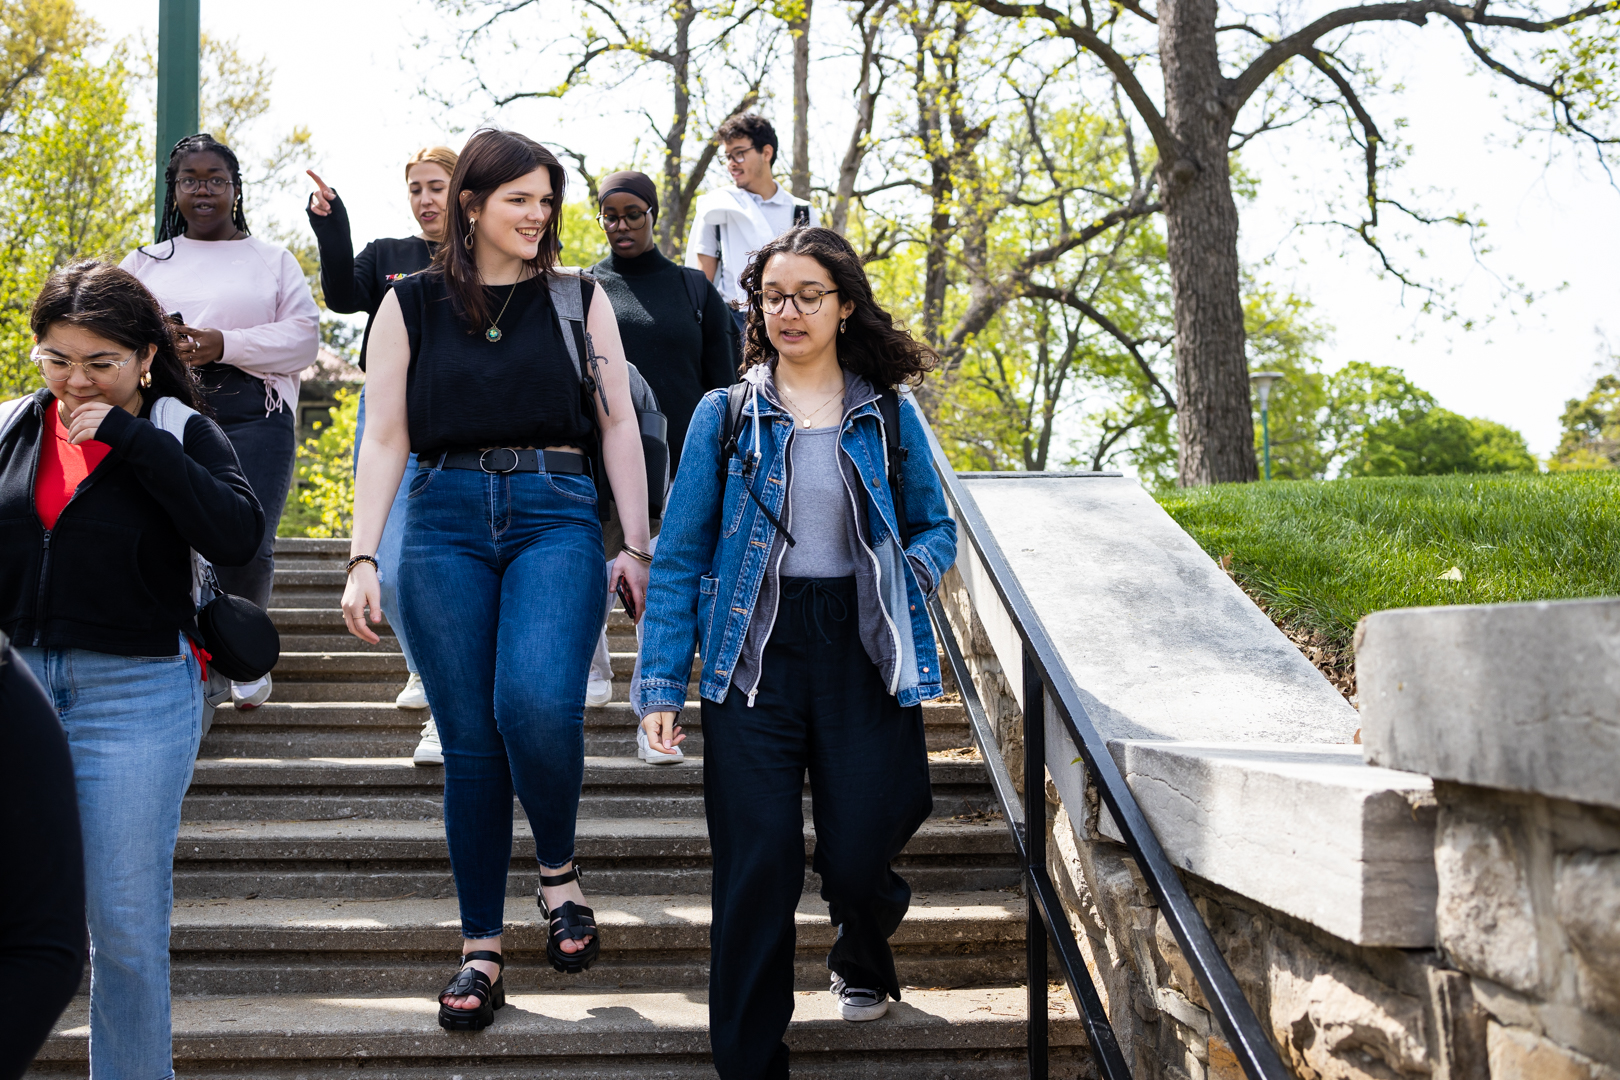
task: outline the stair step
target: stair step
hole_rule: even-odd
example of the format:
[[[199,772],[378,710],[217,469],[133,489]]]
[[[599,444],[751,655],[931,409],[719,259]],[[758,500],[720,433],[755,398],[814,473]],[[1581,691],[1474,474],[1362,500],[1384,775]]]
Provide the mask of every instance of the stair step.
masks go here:
[[[185,898],[253,897],[334,898],[440,897],[454,895],[442,823],[436,817],[419,820],[369,819],[314,821],[220,820],[182,823],[176,851],[175,896]],[[636,895],[705,893],[710,889],[710,851],[704,819],[690,817],[580,818],[577,828],[578,856],[589,869],[592,888],[606,894]],[[1015,887],[1020,879],[1007,827],[998,816],[977,814],[961,819],[929,819],[894,864],[916,891],[973,891]],[[508,896],[532,895],[537,885],[534,846],[527,820],[514,820],[513,862],[508,873]],[[806,873],[806,892],[820,888],[815,874]],[[812,829],[805,824],[805,849],[812,847]]]
[[[174,910],[171,948],[175,994],[420,992],[447,977],[446,961],[459,947],[459,914],[454,898],[363,901],[321,900],[252,900],[178,901]],[[508,898],[503,942],[508,988],[516,991],[605,986],[706,986],[711,912],[707,895],[653,897],[592,895],[588,898],[603,931],[604,955],[590,971],[574,977],[557,974],[545,959],[545,925],[532,896]],[[1024,906],[1015,892],[917,894],[902,926],[892,939],[903,984],[926,986],[1009,985],[1023,971]],[[836,935],[823,900],[806,894],[797,910],[798,988],[817,991],[827,984],[825,956]]]
[[[332,592],[331,603],[313,606],[271,606],[267,611],[283,634],[293,631],[328,631],[348,636],[340,608],[341,588]],[[627,632],[633,635],[634,627],[622,610],[615,608],[609,614],[607,625],[610,632]],[[392,634],[387,620],[373,627],[380,634]]]
[[[179,1072],[188,1077],[249,1074],[262,1078],[279,1065],[290,1076],[393,1077],[396,1065],[437,1066],[439,1076],[516,1078],[523,1075],[595,1076],[601,1080],[699,1076],[709,1058],[707,993],[697,990],[603,990],[511,993],[491,1028],[479,1034],[443,1032],[437,1025],[437,1004],[432,995],[340,997],[298,994],[175,998],[173,1007],[174,1053]],[[813,1077],[825,1057],[831,1076],[971,1080],[1015,1075],[1009,1067],[1025,1048],[1026,993],[1018,986],[959,990],[909,989],[879,1022],[852,1024],[839,1018],[834,998],[824,990],[800,991],[786,1039],[794,1055],[796,1077]],[[87,1000],[79,998],[69,1008],[39,1056],[36,1075],[82,1067],[88,1052]],[[1085,1041],[1082,1026],[1066,994],[1057,993],[1049,1005],[1049,1037],[1060,1066],[1072,1068]]]
[[[403,655],[398,652],[363,651],[351,649],[340,651],[293,651],[283,648],[273,673],[278,684],[287,681],[306,682],[320,680],[334,682],[375,681],[380,675],[395,675],[402,683],[407,675]],[[611,652],[612,668],[615,679],[628,679],[632,674],[636,656],[635,652]],[[702,669],[695,656],[690,674],[694,684]]]
[[[415,766],[409,756],[337,758],[199,758],[183,808],[183,820],[343,820],[359,818],[435,819],[442,813],[443,769]],[[689,756],[685,762],[657,767],[630,756],[591,756],[586,758],[580,815],[597,818],[700,817],[704,814],[702,757]],[[936,817],[954,817],[991,809],[996,803],[978,759],[943,758],[929,762]],[[513,816],[522,816],[521,805],[514,799]],[[806,784],[806,808],[811,794]]]

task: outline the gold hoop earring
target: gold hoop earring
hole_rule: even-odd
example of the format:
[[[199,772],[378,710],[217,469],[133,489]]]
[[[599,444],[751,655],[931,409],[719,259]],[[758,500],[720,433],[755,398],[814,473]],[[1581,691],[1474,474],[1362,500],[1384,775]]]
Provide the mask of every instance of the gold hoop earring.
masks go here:
[[[143,387],[151,387],[152,380],[150,368],[143,371],[140,380],[140,385]]]
[[[471,252],[474,247],[474,235],[476,228],[476,218],[469,220],[468,231],[464,239],[464,247],[466,251]]]

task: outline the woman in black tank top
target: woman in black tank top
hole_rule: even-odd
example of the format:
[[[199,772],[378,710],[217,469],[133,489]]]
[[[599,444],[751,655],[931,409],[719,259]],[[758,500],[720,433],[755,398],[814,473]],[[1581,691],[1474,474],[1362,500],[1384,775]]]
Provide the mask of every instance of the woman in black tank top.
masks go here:
[[[452,1030],[482,1030],[505,1001],[500,940],[511,851],[514,791],[530,820],[541,870],[540,907],[549,919],[548,956],[559,972],[583,972],[600,953],[599,934],[573,864],[575,823],[583,776],[583,717],[587,672],[607,587],[624,584],[639,612],[645,593],[649,542],[645,466],[623,351],[610,303],[588,278],[575,282],[554,266],[565,174],[550,151],[516,133],[483,129],[467,141],[452,179],[446,236],[430,269],[399,282],[382,303],[370,335],[368,422],[359,453],[350,575],[342,606],[349,631],[369,643],[378,639],[367,623],[381,620],[374,554],[409,452],[419,454],[420,470],[409,487],[399,580],[403,613],[444,748],[446,833],[462,919],[463,965],[440,995],[440,1025]],[[552,298],[554,289],[584,292],[587,329],[600,366],[596,393],[583,393]],[[597,437],[628,542],[605,577],[595,488],[586,451]]]

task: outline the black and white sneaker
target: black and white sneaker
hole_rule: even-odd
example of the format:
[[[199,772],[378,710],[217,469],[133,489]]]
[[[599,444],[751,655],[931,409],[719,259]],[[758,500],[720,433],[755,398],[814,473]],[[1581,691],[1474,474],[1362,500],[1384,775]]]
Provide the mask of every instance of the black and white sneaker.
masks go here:
[[[858,1022],[875,1020],[886,1014],[889,998],[884,990],[848,987],[840,975],[833,974],[831,980],[831,993],[838,999],[840,1015],[847,1021]]]

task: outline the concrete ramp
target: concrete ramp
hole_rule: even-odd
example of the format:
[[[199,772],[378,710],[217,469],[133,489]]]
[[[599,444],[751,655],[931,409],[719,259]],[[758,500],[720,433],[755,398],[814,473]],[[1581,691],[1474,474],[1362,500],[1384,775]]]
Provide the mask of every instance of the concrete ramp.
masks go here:
[[[1037,614],[1059,650],[1099,731],[1108,739],[1289,743],[1350,743],[1358,726],[1357,713],[1136,480],[1110,475],[965,474],[959,478],[977,503]],[[1005,670],[1020,671],[1018,642],[966,540],[958,563]],[[1021,694],[1017,675],[1009,680]]]

